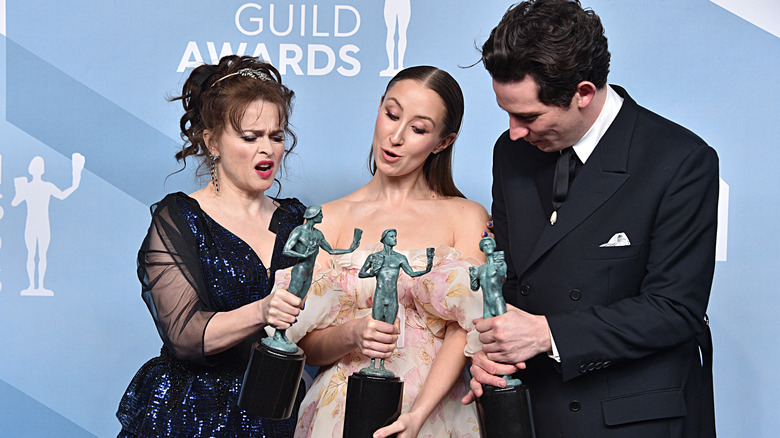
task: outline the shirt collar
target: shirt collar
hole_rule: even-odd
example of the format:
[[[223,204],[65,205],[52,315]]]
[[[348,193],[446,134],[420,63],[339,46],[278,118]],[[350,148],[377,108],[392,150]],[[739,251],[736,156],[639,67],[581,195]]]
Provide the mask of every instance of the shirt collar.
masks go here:
[[[582,163],[584,164],[591,154],[604,134],[616,117],[623,103],[624,99],[607,84],[607,93],[604,105],[597,119],[583,137],[572,146],[572,148]]]

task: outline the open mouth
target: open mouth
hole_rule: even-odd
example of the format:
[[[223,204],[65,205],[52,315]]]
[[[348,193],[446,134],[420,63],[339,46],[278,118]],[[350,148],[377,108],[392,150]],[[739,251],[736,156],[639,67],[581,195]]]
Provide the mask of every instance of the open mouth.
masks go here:
[[[394,162],[400,159],[402,157],[399,155],[384,149],[382,149],[382,152],[385,159],[386,160],[390,162]]]
[[[255,170],[259,173],[261,177],[265,178],[271,175],[272,171],[273,171],[274,165],[273,161],[261,161],[255,165]]]

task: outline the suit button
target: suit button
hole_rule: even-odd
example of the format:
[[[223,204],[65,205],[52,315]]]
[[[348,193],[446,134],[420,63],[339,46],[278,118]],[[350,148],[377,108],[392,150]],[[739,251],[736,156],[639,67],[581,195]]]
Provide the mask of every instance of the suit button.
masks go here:
[[[587,370],[588,366],[587,364],[581,364],[579,368],[580,373],[583,374],[587,373],[588,369]]]
[[[579,401],[575,400],[573,401],[571,401],[569,405],[569,409],[573,412],[578,412],[581,408],[581,404]]]
[[[532,290],[530,286],[526,284],[525,284],[521,286],[520,291],[521,295],[526,296],[528,296],[531,292]]]
[[[587,371],[590,372],[594,370],[595,368],[595,363],[590,363],[587,368]]]
[[[595,365],[595,369],[597,370],[601,369],[604,365],[604,363],[602,362],[597,362]]]
[[[608,360],[603,362],[603,367],[606,368],[610,366],[611,365],[611,361]]]
[[[570,292],[570,298],[574,301],[578,301],[581,297],[582,295],[580,291],[576,289],[575,289]]]

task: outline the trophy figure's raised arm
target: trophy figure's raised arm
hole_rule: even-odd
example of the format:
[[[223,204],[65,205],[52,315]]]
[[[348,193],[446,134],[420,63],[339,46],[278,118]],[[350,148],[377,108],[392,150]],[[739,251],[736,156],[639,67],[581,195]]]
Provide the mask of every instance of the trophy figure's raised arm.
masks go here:
[[[359,278],[376,277],[376,286],[373,298],[372,313],[373,319],[393,324],[396,318],[398,310],[398,298],[397,283],[401,268],[409,277],[418,277],[431,271],[433,259],[434,248],[427,248],[427,267],[421,271],[414,271],[409,264],[405,256],[393,250],[397,243],[397,231],[393,229],[386,229],[381,236],[381,242],[384,246],[383,250],[369,255],[358,274]],[[381,359],[379,368],[375,368],[375,358],[371,358],[371,365],[359,371],[362,374],[393,377],[393,373],[384,367],[385,359]]]
[[[304,368],[305,356],[304,351],[286,337],[286,329],[276,329],[272,337],[267,337],[253,344],[239,395],[238,405],[252,415],[273,419],[285,419],[291,415],[295,398]],[[307,208],[304,213],[305,224],[297,226],[290,234],[283,250],[283,255],[298,258],[297,263],[293,266],[288,291],[304,300],[311,285],[314,267],[319,250],[323,249],[330,254],[347,254],[358,248],[362,233],[361,229],[355,229],[352,245],[347,249],[333,249],[315,225],[322,222],[323,217],[320,205],[315,205]]]
[[[385,359],[381,359],[379,367],[374,364],[376,359],[372,357],[369,367],[364,368],[348,377],[343,438],[350,438],[371,436],[376,430],[393,422],[401,413],[403,393],[403,382],[391,371],[385,368]],[[368,256],[358,274],[359,278],[376,277],[376,286],[373,297],[372,318],[394,325],[398,311],[399,301],[397,284],[401,269],[411,277],[416,277],[429,273],[433,266],[434,248],[427,248],[427,267],[420,271],[414,271],[405,256],[393,250],[397,243],[397,230],[390,228],[382,233],[380,241],[384,245],[383,249]]]

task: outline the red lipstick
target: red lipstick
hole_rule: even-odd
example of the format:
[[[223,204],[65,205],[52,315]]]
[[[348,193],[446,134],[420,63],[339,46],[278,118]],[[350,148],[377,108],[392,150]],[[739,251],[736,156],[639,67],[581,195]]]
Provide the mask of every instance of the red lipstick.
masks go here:
[[[275,164],[273,160],[265,160],[258,162],[255,166],[256,173],[262,178],[266,179],[272,176]]]

